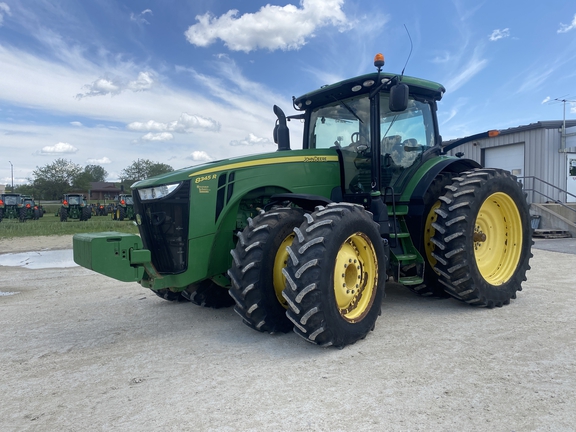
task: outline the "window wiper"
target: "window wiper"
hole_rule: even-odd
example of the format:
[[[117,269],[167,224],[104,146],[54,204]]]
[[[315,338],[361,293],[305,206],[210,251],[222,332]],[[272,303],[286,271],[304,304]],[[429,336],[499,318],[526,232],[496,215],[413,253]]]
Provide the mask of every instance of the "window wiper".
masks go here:
[[[390,130],[394,124],[396,120],[398,117],[397,113],[392,120],[388,128],[385,133],[383,138],[387,137]]]
[[[338,99],[334,96],[332,94],[333,99],[341,104],[357,119],[363,124],[364,123],[362,120],[356,113],[352,108],[343,101]]]

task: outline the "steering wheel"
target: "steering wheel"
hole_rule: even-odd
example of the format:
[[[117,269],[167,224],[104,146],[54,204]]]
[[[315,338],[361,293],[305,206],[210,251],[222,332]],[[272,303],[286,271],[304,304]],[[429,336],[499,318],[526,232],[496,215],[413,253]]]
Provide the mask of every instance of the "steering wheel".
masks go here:
[[[356,146],[359,143],[360,139],[360,133],[358,132],[353,132],[351,136],[351,144],[352,146]]]

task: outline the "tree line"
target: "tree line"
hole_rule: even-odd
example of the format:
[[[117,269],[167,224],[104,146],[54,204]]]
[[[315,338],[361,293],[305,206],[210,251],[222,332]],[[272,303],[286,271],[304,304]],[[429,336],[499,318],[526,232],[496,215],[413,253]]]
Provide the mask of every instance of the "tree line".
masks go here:
[[[101,165],[88,165],[84,167],[69,160],[61,158],[51,163],[41,167],[37,166],[26,184],[15,186],[13,192],[33,196],[37,199],[46,200],[58,200],[64,193],[89,191],[91,182],[105,182],[108,173]],[[119,186],[123,186],[124,190],[129,191],[132,184],[137,181],[175,170],[170,165],[153,162],[147,159],[138,159],[121,171]],[[7,184],[6,191],[12,190],[11,185]]]

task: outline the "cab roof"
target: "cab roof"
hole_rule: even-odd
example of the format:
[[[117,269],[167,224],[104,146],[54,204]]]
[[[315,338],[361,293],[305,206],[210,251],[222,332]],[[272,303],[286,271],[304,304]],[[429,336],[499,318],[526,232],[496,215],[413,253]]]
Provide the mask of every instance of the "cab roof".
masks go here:
[[[325,86],[294,99],[294,104],[298,109],[303,110],[324,105],[331,102],[348,98],[358,94],[366,93],[377,86],[378,75],[375,71],[374,73],[359,76],[341,81],[334,84]],[[441,99],[446,90],[441,84],[423,79],[382,72],[380,75],[380,81],[386,83],[384,89],[389,88],[391,85],[399,80],[409,86],[411,94],[423,96],[438,101]]]

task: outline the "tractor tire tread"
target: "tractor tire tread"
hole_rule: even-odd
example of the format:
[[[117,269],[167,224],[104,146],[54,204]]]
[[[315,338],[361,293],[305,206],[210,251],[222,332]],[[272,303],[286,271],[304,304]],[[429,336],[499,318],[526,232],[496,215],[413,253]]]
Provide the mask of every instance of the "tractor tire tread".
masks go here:
[[[526,273],[529,268],[529,259],[533,256],[530,250],[532,243],[529,211],[521,185],[514,176],[504,170],[479,168],[475,170],[465,172],[454,178],[452,186],[446,194],[447,200],[442,200],[441,206],[436,212],[438,216],[437,224],[441,226],[443,230],[437,230],[433,240],[437,246],[435,253],[438,257],[435,269],[440,275],[440,281],[449,295],[471,305],[490,308],[503,306],[509,304],[511,299],[516,298],[516,292],[522,289],[521,284],[526,278]],[[482,277],[476,265],[474,254],[472,237],[477,214],[482,204],[487,197],[496,192],[504,192],[514,201],[522,222],[522,244],[517,266],[508,280],[497,286],[492,285]],[[472,193],[460,194],[463,184],[467,189],[472,188]],[[447,204],[448,199],[453,201],[452,205]],[[465,200],[467,205],[458,205]]]

